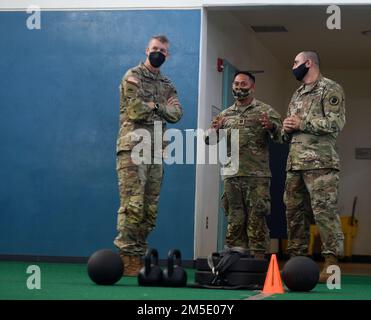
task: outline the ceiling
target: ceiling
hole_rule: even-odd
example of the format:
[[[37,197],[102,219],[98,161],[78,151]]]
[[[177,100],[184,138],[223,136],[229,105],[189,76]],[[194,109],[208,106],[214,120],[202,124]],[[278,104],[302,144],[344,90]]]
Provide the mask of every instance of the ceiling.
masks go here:
[[[371,68],[371,36],[365,36],[360,33],[365,30],[371,30],[371,6],[341,6],[341,30],[329,30],[326,25],[326,21],[332,15],[326,13],[327,6],[260,6],[216,9],[215,13],[219,15],[223,12],[227,12],[238,20],[244,27],[253,32],[251,26],[283,26],[289,31],[282,33],[256,33],[259,40],[280,62],[285,67],[291,67],[295,54],[303,50],[317,50],[320,54],[322,67],[328,69],[333,68],[348,69]]]

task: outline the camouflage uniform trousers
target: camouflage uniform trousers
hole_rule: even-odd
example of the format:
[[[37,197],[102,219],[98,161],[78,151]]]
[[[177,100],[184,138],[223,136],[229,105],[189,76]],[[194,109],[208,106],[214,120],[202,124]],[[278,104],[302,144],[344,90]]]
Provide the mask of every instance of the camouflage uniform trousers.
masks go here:
[[[266,216],[270,214],[270,178],[266,177],[244,177],[232,177],[225,179],[224,183],[223,206],[228,222],[226,238],[226,246],[231,247],[237,246],[248,249],[252,252],[258,253],[263,253],[268,252],[270,243],[269,230],[266,221]]]
[[[117,229],[118,234],[114,241],[114,243],[119,250],[126,255],[131,255],[140,256],[144,255],[147,248],[147,238],[149,234],[155,227],[157,215],[157,208],[163,176],[163,164],[143,164],[137,165],[132,163],[130,151],[119,152],[117,159],[117,169],[119,185],[120,201],[120,207],[118,211]]]
[[[286,213],[288,236],[288,251],[290,255],[307,255],[309,242],[310,230],[310,224],[314,222],[317,225],[322,243],[322,255],[332,254],[336,256],[343,256],[343,244],[344,236],[342,230],[340,218],[337,211],[339,176],[338,170],[330,169],[317,169],[315,170],[287,171],[285,187],[284,201],[286,206]]]

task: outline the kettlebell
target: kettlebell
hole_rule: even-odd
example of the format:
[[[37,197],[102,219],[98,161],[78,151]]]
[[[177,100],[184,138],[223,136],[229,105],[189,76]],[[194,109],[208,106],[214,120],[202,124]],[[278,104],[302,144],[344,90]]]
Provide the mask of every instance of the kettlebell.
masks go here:
[[[158,252],[155,248],[152,248],[148,249],[144,257],[144,266],[140,271],[138,275],[138,284],[141,286],[157,286],[161,285],[162,279],[162,271],[160,267],[158,265]]]
[[[181,287],[186,286],[187,280],[187,274],[181,266],[181,253],[178,249],[174,249],[169,251],[168,255],[167,268],[163,270],[163,274],[162,277],[164,286],[175,287]]]

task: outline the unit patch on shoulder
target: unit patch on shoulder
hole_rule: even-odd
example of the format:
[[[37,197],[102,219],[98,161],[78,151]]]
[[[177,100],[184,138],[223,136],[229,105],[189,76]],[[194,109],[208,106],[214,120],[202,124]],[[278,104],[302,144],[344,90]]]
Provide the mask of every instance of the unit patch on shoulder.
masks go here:
[[[329,100],[330,104],[333,106],[335,106],[339,104],[339,98],[336,96],[331,96]]]

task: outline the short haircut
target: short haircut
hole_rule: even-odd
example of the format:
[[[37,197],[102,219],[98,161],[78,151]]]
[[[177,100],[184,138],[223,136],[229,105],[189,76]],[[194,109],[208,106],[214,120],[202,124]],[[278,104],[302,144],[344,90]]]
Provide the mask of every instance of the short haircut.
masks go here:
[[[251,72],[247,71],[237,71],[235,74],[233,79],[235,79],[239,74],[243,74],[249,77],[253,82],[254,84],[255,82],[255,77]]]
[[[149,42],[150,42],[154,39],[155,39],[161,42],[161,43],[168,44],[169,44],[169,39],[164,35],[156,35],[151,37]]]
[[[320,57],[318,52],[313,50],[307,50],[302,52],[305,58],[305,59],[309,59],[315,63],[316,65],[320,66]]]

